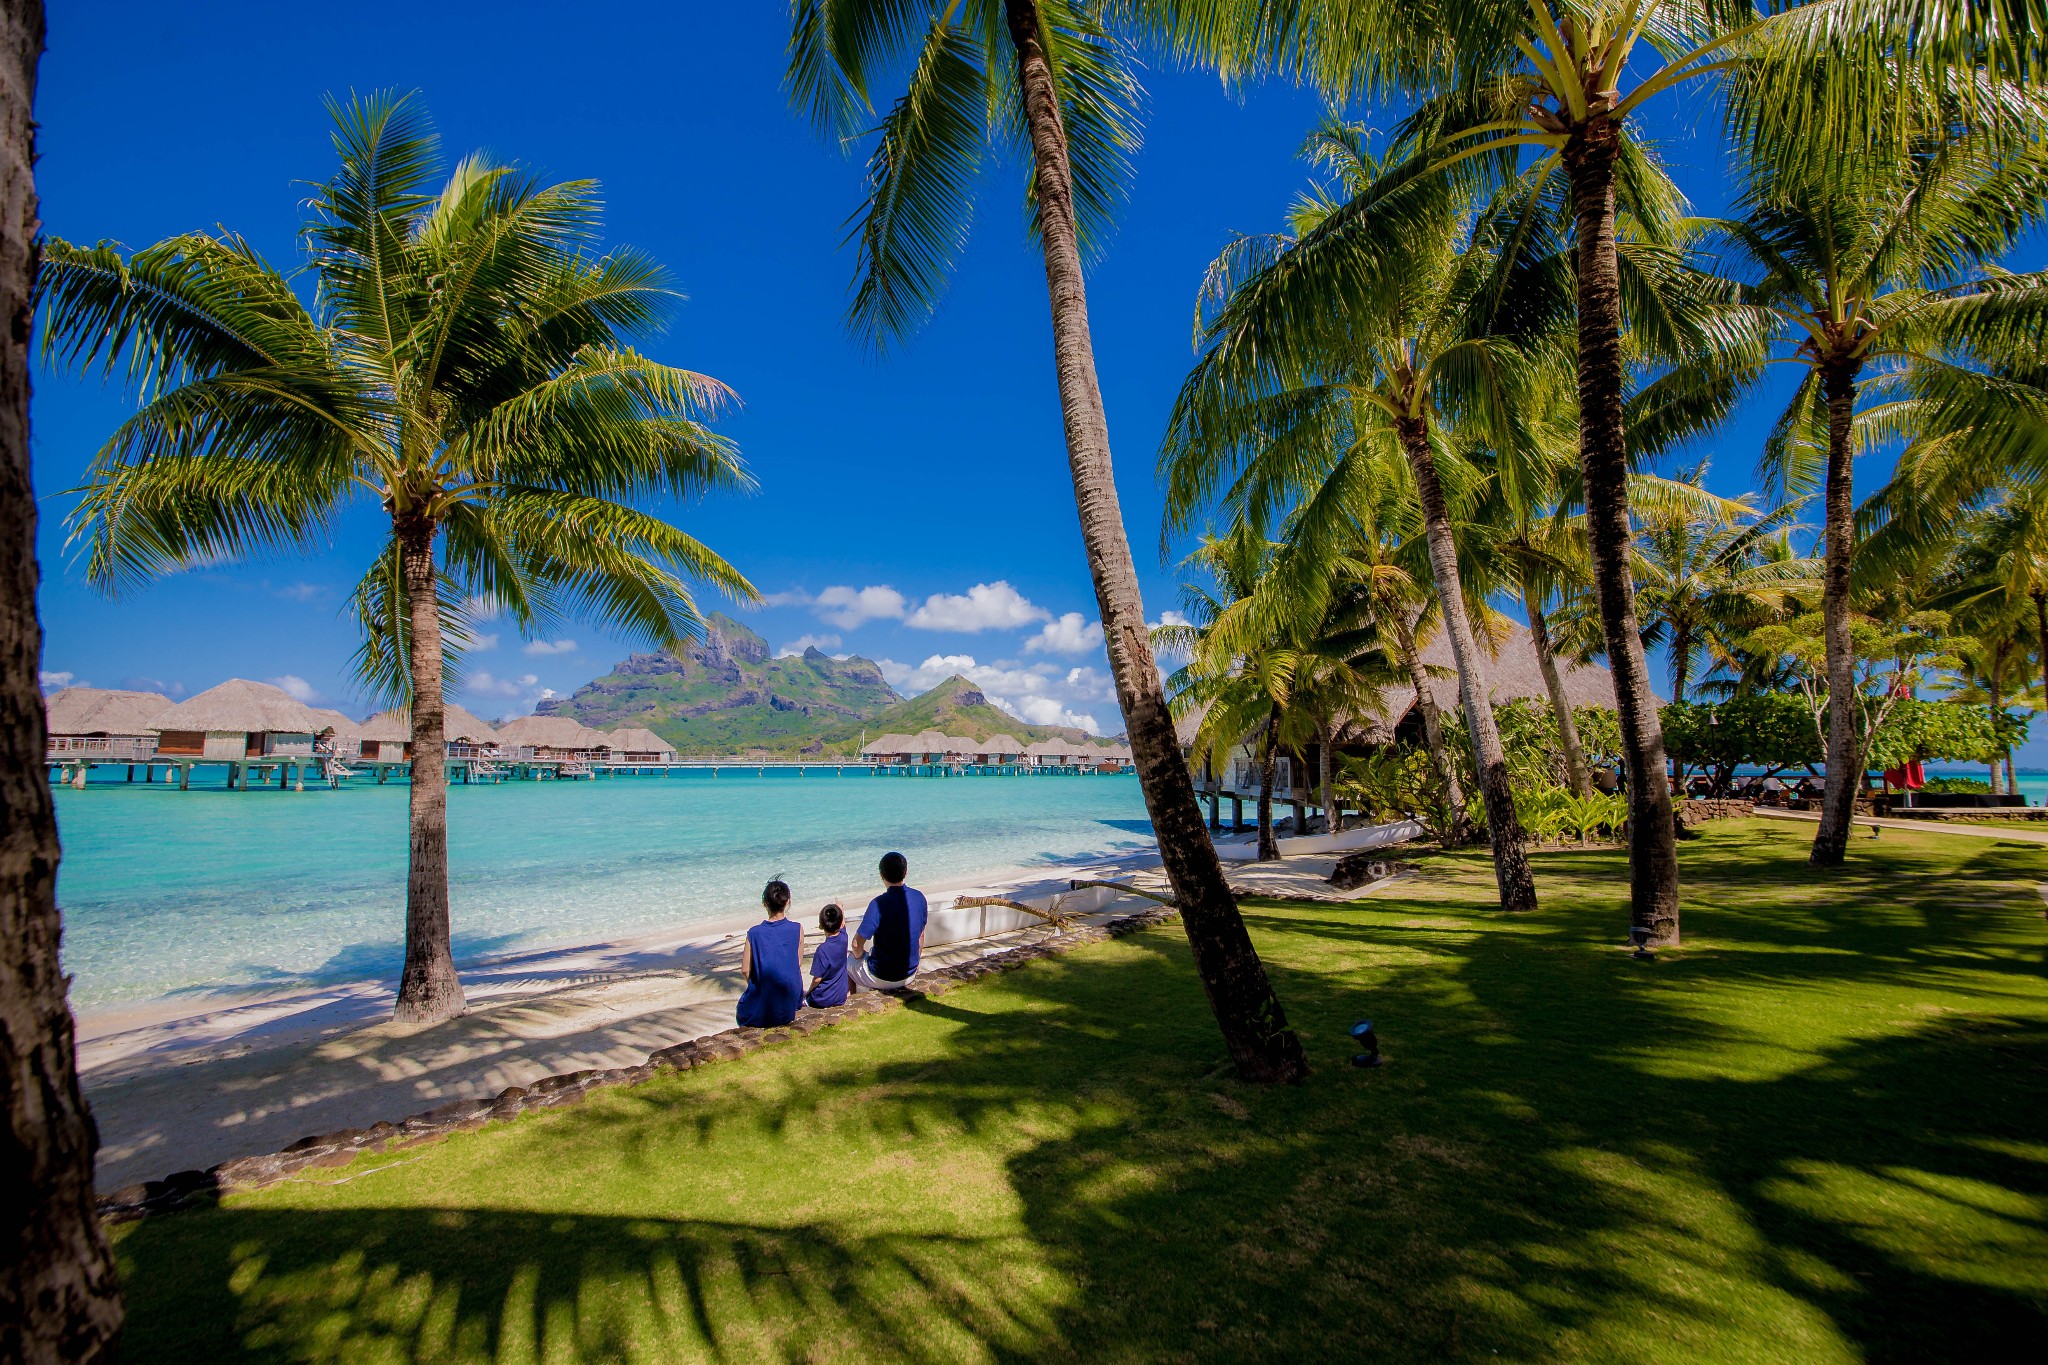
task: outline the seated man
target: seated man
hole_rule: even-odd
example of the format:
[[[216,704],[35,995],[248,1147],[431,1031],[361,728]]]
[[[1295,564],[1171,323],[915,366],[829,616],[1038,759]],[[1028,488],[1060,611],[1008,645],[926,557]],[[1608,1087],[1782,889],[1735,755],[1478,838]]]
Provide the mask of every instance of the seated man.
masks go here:
[[[887,889],[870,903],[850,947],[850,974],[858,988],[870,990],[894,990],[906,986],[919,967],[928,911],[924,894],[902,884],[907,874],[907,861],[902,853],[890,852],[880,860],[880,872]]]

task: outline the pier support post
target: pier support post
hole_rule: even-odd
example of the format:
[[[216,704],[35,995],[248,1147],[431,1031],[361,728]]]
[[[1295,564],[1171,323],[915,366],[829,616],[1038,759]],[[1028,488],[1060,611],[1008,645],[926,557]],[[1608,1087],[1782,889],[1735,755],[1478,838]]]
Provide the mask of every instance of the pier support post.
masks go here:
[[[189,789],[190,765],[180,764],[178,768],[178,775],[179,791],[185,791]]]
[[[1306,806],[1300,801],[1291,802],[1294,825],[1294,835],[1299,838],[1307,833],[1307,825]]]
[[[1208,797],[1208,825],[1211,831],[1220,830],[1220,797],[1213,790]]]
[[[126,766],[126,781],[131,784],[135,781],[134,774],[134,765],[130,764]]]
[[[1232,832],[1242,832],[1245,828],[1243,820],[1243,801],[1241,796],[1231,795],[1233,807],[1232,824]]]

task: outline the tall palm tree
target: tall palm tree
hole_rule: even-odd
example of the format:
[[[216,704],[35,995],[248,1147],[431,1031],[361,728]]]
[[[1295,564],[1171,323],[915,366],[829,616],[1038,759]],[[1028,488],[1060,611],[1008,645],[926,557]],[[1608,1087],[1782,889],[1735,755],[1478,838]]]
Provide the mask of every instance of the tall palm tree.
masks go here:
[[[1105,236],[1137,142],[1138,89],[1122,46],[1104,26],[1097,0],[795,0],[787,82],[822,134],[846,141],[875,136],[858,234],[861,263],[849,321],[879,346],[903,338],[929,314],[965,239],[976,180],[997,149],[1012,149],[1025,161],[1032,228],[1043,259],[1051,308],[1054,359],[1073,486],[1114,684],[1150,815],[1200,976],[1241,1078],[1290,1082],[1306,1075],[1306,1062],[1242,921],[1207,833],[1151,650],[1133,561],[1122,522],[1088,317],[1083,256]],[[880,82],[901,72],[906,85],[873,125]]]
[[[60,954],[61,920],[55,892],[60,850],[50,785],[44,771],[45,715],[39,683],[42,635],[37,609],[36,503],[31,481],[29,337],[38,235],[33,105],[44,32],[42,5],[30,2],[0,6],[0,289],[0,310],[15,323],[0,338],[0,599],[0,855],[0,1067],[4,1067],[4,1138],[0,1138],[0,1188],[7,1190],[0,1222],[0,1356],[29,1365],[113,1360],[123,1317],[113,1260],[94,1206],[95,1128],[78,1083],[73,1026]]]
[[[1628,116],[1661,93],[1702,77],[1725,80],[1732,124],[1758,151],[1816,181],[1842,159],[1897,138],[1899,129],[1928,114],[1942,73],[1988,67],[2006,79],[2039,78],[2048,63],[2041,24],[2012,23],[1997,6],[1929,6],[1917,0],[1820,0],[1766,17],[1747,0],[1603,0],[1567,5],[1545,0],[1496,0],[1438,8],[1420,23],[1412,6],[1382,0],[1122,0],[1118,12],[1182,59],[1211,65],[1232,81],[1275,70],[1307,78],[1334,100],[1398,89],[1426,99],[1410,126],[1425,143],[1415,166],[1422,177],[1476,163],[1493,183],[1563,175],[1574,239],[1580,450],[1596,594],[1630,778],[1631,916],[1653,940],[1670,941],[1678,934],[1678,869],[1661,730],[1638,627],[1631,577],[1624,317],[1632,291],[1618,213],[1643,191],[1644,160],[1628,135]],[[1398,204],[1354,203],[1347,222],[1330,225],[1331,257],[1371,256],[1398,236],[1372,220]],[[2035,136],[2023,120],[1995,118],[2008,147]],[[1971,101],[1972,112],[1998,114],[1998,90],[1986,88]],[[1931,77],[1903,85],[1894,77],[1910,69]],[[1642,44],[1653,47],[1662,64],[1636,59]],[[1406,180],[1393,178],[1390,199],[1401,199]],[[1525,172],[1518,162],[1525,148],[1538,156]],[[1624,94],[1626,74],[1650,67]],[[1638,309],[1637,330],[1656,316]]]
[[[1901,148],[1862,158],[1824,180],[1780,176],[1768,162],[1755,161],[1738,217],[1718,223],[1728,258],[1753,281],[1748,299],[1776,319],[1783,349],[1805,372],[1765,445],[1765,474],[1775,486],[1803,491],[1821,481],[1825,508],[1823,604],[1831,690],[1845,696],[1856,671],[1851,638],[1856,415],[1866,376],[2024,330],[2035,336],[2048,315],[2048,276],[2014,276],[1980,269],[2041,220],[2048,200],[2048,137],[2015,149],[1998,131],[1956,126],[1962,112]],[[1858,782],[1830,781],[1809,860],[1818,865],[1838,864],[1845,855]],[[1830,713],[1826,761],[1830,775],[1863,772],[1855,722],[1846,707]],[[2048,102],[2013,94],[2008,100],[2032,107],[2037,127],[2048,134]]]
[[[126,257],[113,247],[47,243],[41,276],[47,354],[75,367],[125,368],[142,406],[102,447],[72,524],[91,580],[111,592],[203,560],[315,548],[348,508],[372,500],[388,519],[389,536],[356,589],[351,608],[367,632],[360,667],[377,691],[410,703],[412,750],[405,964],[394,1016],[404,1022],[436,1022],[464,1009],[449,942],[443,664],[467,638],[461,603],[479,597],[529,632],[575,610],[670,649],[702,632],[686,573],[745,600],[754,590],[736,570],[692,537],[623,501],[643,495],[694,496],[750,483],[731,445],[700,422],[731,398],[716,380],[649,360],[626,343],[662,320],[676,298],[658,264],[631,249],[592,255],[601,208],[591,181],[549,185],[473,154],[436,188],[437,143],[414,97],[379,95],[331,106],[340,169],[314,193],[304,238],[318,291],[311,307],[239,236],[178,235]]]
[[[1509,912],[1536,908],[1536,894],[1492,706],[1486,662],[1472,627],[1445,479],[1461,461],[1451,428],[1464,423],[1500,447],[1525,444],[1517,413],[1526,362],[1515,342],[1494,332],[1504,288],[1486,221],[1469,234],[1449,194],[1410,214],[1401,250],[1387,249],[1373,267],[1348,276],[1340,293],[1305,287],[1293,255],[1359,195],[1371,195],[1382,168],[1356,128],[1332,125],[1312,143],[1318,158],[1338,170],[1340,194],[1313,193],[1297,204],[1286,236],[1239,239],[1210,268],[1200,326],[1201,359],[1180,390],[1162,450],[1170,519],[1184,520],[1225,486],[1255,520],[1286,499],[1301,501],[1294,534],[1331,557],[1347,548],[1355,526],[1356,486],[1370,480],[1369,466],[1392,455],[1404,461],[1421,519],[1439,612],[1457,665],[1461,701],[1492,844],[1500,903]],[[1451,476],[1471,488],[1479,482],[1460,469]]]

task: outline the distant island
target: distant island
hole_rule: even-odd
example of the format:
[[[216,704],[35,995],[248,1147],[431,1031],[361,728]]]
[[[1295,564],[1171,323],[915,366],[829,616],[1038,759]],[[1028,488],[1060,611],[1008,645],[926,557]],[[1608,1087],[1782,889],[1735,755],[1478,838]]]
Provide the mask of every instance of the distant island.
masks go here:
[[[922,695],[907,700],[894,691],[875,662],[859,656],[837,659],[813,647],[802,654],[776,658],[764,638],[726,615],[710,614],[704,640],[680,652],[633,654],[570,695],[541,701],[537,714],[567,716],[594,727],[643,725],[671,742],[681,754],[854,755],[864,735],[915,734],[928,728],[974,740],[1005,732],[1027,743],[1052,739],[1080,740],[1090,737],[1077,728],[1029,725],[992,704],[973,682],[956,674]]]

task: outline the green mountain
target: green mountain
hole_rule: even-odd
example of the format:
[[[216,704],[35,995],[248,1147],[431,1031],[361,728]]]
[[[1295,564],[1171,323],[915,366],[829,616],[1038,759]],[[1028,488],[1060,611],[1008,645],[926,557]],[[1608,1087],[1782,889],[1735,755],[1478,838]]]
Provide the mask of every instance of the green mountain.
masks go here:
[[[838,661],[813,647],[800,656],[775,658],[764,638],[728,616],[711,614],[704,640],[679,653],[634,654],[565,698],[546,699],[536,709],[541,714],[566,715],[592,726],[643,725],[666,738],[683,753],[821,752],[820,736],[850,727],[856,734],[861,724],[901,702],[874,662],[857,656]]]
[[[954,675],[924,694],[898,703],[864,720],[857,726],[842,726],[821,735],[826,752],[857,752],[862,732],[870,739],[889,733],[913,735],[925,730],[937,730],[956,737],[983,739],[1003,733],[1028,743],[1051,739],[1084,740],[1091,738],[1079,728],[1035,726],[1025,723],[989,703],[984,693],[966,677]]]

